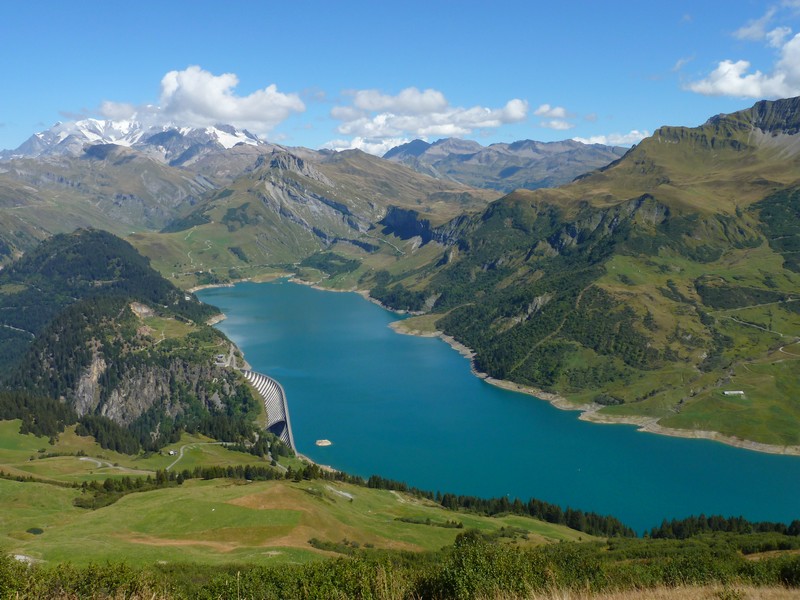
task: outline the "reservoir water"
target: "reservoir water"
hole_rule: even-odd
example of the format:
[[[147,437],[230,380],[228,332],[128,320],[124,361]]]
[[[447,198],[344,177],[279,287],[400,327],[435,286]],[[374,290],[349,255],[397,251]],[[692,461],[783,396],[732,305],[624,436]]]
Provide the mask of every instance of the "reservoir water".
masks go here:
[[[278,379],[286,391],[297,449],[317,462],[366,477],[376,474],[428,490],[489,497],[531,498],[616,516],[640,532],[667,519],[703,513],[787,522],[800,518],[800,458],[757,453],[709,441],[665,437],[641,432],[627,425],[596,425],[577,420],[577,413],[558,410],[541,400],[494,387],[471,375],[468,361],[441,340],[398,335],[387,326],[400,317],[351,293],[332,293],[282,281],[269,284],[240,283],[233,287],[202,290],[198,297],[221,308],[228,318],[217,326],[239,345],[253,369]],[[331,439],[332,446],[316,447],[316,439]]]

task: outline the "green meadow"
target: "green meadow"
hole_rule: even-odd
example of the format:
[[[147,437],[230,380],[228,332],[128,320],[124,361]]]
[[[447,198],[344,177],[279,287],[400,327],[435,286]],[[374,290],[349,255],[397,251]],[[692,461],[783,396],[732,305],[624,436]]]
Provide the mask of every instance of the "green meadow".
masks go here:
[[[434,502],[407,494],[323,480],[249,482],[225,479],[187,480],[181,485],[126,495],[113,504],[91,511],[72,504],[85,491],[68,485],[115,477],[154,476],[156,469],[190,470],[197,466],[267,464],[258,459],[196,436],[187,436],[158,455],[132,457],[103,450],[89,438],[81,438],[68,429],[52,446],[47,439],[18,434],[20,421],[0,421],[0,471],[33,478],[37,481],[0,480],[0,495],[4,509],[0,515],[0,551],[50,563],[70,562],[79,565],[109,561],[124,561],[132,565],[181,562],[220,565],[245,562],[257,564],[302,563],[337,555],[341,549],[370,548],[418,551],[435,550],[453,543],[459,532],[472,528],[492,534],[506,527],[508,542],[525,546],[593,538],[568,528],[518,516],[488,517],[446,510]]]

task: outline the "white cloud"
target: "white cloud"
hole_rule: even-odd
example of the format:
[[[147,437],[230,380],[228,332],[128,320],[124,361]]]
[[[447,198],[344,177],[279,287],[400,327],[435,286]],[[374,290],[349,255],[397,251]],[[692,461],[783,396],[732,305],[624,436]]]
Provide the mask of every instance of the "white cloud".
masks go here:
[[[767,34],[767,26],[776,14],[776,7],[771,7],[762,17],[748,21],[748,23],[737,30],[733,34],[737,39],[753,41],[759,41],[765,38]]]
[[[783,44],[786,38],[790,36],[792,32],[791,27],[781,26],[772,30],[766,34],[766,38],[770,46],[776,48],[780,48]]]
[[[558,106],[554,107],[549,104],[541,104],[534,112],[535,115],[547,118],[556,119],[563,119],[569,116],[565,108]]]
[[[129,118],[134,116],[140,120],[157,124],[176,123],[182,125],[201,127],[222,123],[248,129],[264,136],[293,113],[304,112],[305,106],[298,94],[284,94],[273,84],[245,96],[237,96],[234,91],[239,82],[238,77],[232,73],[215,75],[196,66],[191,66],[182,71],[170,71],[162,79],[159,106],[135,106],[123,103],[105,102],[99,107],[102,115],[112,119]]]
[[[101,114],[106,117],[113,120],[122,120],[131,118],[138,111],[134,105],[125,103],[117,103],[106,101],[101,104],[100,111]]]
[[[720,95],[755,98],[772,97],[788,97],[800,94],[800,33],[783,45],[780,58],[775,64],[772,73],[764,73],[760,70],[750,71],[751,63],[745,60],[733,61],[724,59],[706,78],[688,85],[689,90],[705,95]]]
[[[339,151],[351,149],[358,149],[377,156],[382,156],[391,149],[397,146],[407,143],[412,140],[405,138],[395,138],[369,139],[361,137],[356,137],[352,139],[347,139],[333,140],[325,144],[323,148]]]
[[[451,106],[442,92],[431,89],[421,90],[410,86],[395,95],[389,95],[376,90],[353,90],[345,92],[344,96],[352,98],[351,104],[335,106],[330,113],[333,118],[341,122],[337,129],[340,134],[348,136],[349,140],[333,140],[324,146],[333,149],[358,148],[373,154],[382,154],[392,147],[414,138],[467,136],[477,130],[495,129],[505,124],[520,122],[527,117],[528,105],[526,100],[512,99],[500,108],[489,108],[478,106],[467,108]]]
[[[602,135],[592,136],[588,138],[578,137],[573,137],[572,140],[587,144],[601,144],[615,146],[630,146],[639,142],[652,134],[648,131],[644,130],[632,130],[626,134],[614,133],[606,135]]]
[[[753,69],[751,62],[745,59],[734,60],[730,59],[722,60],[706,77],[685,86],[688,90],[705,95],[714,96],[728,96],[752,98],[772,98],[794,96],[800,94],[800,34],[792,36],[792,29],[783,25],[770,28],[770,24],[776,17],[780,18],[783,13],[779,13],[777,7],[772,7],[762,17],[750,21],[732,34],[738,39],[762,42],[769,46],[779,50],[778,58],[769,71]],[[782,8],[797,6],[796,2],[783,2]]]
[[[354,98],[353,103],[355,107],[368,112],[390,112],[398,114],[413,114],[439,112],[447,109],[448,104],[443,94],[437,90],[429,89],[421,91],[414,87],[403,89],[397,96],[386,95],[376,90],[360,90],[352,92]]]
[[[557,119],[553,119],[548,121],[541,121],[539,124],[540,127],[556,130],[568,130],[574,128],[575,126],[574,124],[564,120]]]
[[[695,56],[685,57],[679,58],[673,66],[671,70],[672,72],[676,72],[681,70],[685,65],[694,60]]]
[[[538,125],[543,128],[558,130],[568,130],[575,127],[574,123],[567,120],[575,117],[562,106],[553,106],[546,103],[541,105],[534,111],[534,115],[539,116],[543,118]]]

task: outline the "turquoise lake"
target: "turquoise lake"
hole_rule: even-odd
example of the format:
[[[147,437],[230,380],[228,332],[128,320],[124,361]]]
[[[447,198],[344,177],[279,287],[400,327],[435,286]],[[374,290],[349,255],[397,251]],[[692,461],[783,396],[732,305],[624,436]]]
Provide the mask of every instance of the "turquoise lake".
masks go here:
[[[578,413],[559,410],[540,400],[494,387],[471,375],[468,361],[441,340],[398,335],[387,326],[399,317],[351,293],[332,293],[282,281],[268,284],[241,283],[229,288],[206,289],[197,294],[203,301],[220,307],[228,318],[217,326],[239,345],[253,369],[278,379],[286,391],[297,450],[317,462],[366,477],[376,474],[428,490],[489,497],[531,498],[615,516],[641,532],[667,519],[703,513],[787,522],[800,518],[800,458],[756,453],[705,440],[692,440],[641,433],[631,426],[591,424],[577,420]],[[334,443],[328,447],[316,447],[315,440],[326,438]]]

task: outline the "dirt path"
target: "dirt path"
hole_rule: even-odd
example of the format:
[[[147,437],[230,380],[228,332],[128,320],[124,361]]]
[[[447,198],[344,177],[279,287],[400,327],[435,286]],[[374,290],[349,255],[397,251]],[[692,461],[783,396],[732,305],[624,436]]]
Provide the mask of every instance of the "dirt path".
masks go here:
[[[781,333],[764,327],[756,324],[743,321],[732,316],[723,315],[723,317],[731,320],[741,325],[755,328],[766,332],[775,334],[781,337],[785,337],[786,334]]]
[[[193,442],[195,443],[186,444],[182,445],[179,451],[178,457],[169,465],[164,470],[168,471],[178,463],[183,457],[185,449],[194,447],[202,445],[227,445],[229,442]]]
[[[85,462],[90,462],[100,469],[105,468],[118,470],[125,473],[146,475],[148,474],[152,474],[152,471],[134,469],[113,464],[109,462],[90,457],[80,457],[79,460]]]

